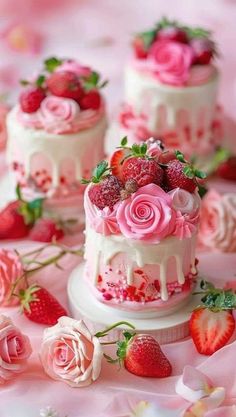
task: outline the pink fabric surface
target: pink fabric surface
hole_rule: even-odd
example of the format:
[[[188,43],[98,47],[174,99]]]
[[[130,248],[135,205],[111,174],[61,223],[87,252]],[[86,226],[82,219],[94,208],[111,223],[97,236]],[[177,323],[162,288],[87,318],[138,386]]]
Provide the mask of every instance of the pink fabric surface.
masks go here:
[[[0,70],[9,65],[15,78],[28,76],[41,62],[43,56],[54,55],[77,58],[86,64],[98,69],[111,82],[105,90],[109,113],[113,113],[123,96],[122,78],[124,65],[130,53],[130,42],[131,34],[149,27],[164,14],[191,24],[205,25],[215,30],[217,42],[222,53],[219,65],[223,72],[219,98],[228,116],[235,118],[236,90],[236,61],[234,55],[236,4],[234,0],[201,0],[197,2],[193,0],[145,0],[121,0],[117,2],[113,0],[80,0],[72,2],[72,8],[64,7],[63,13],[57,12],[57,1],[52,1],[56,8],[50,7],[50,15],[40,14],[29,7],[20,9],[25,26],[32,25],[44,36],[43,47],[35,57],[12,50],[6,42],[0,43],[2,62]],[[211,378],[215,385],[225,386],[227,390],[226,404],[236,403],[236,379],[234,369],[236,346],[235,337],[232,342],[211,357],[206,357],[197,353],[190,339],[164,346],[163,349],[173,365],[173,376],[164,380],[139,378],[104,362],[102,372],[98,381],[89,387],[82,389],[71,388],[64,384],[50,380],[42,370],[38,357],[44,327],[30,322],[18,312],[18,308],[4,308],[0,312],[10,316],[19,327],[30,337],[34,350],[27,371],[0,389],[0,417],[39,417],[39,409],[49,405],[59,411],[61,417],[127,417],[133,405],[141,400],[150,400],[166,405],[184,404],[175,393],[175,381],[182,372],[184,365],[189,364],[198,367]],[[216,279],[221,282],[235,279],[236,265],[235,254],[200,253],[200,274],[209,279]],[[77,258],[68,255],[63,261],[64,271],[49,267],[37,276],[38,282],[46,287],[67,307],[66,287],[69,274],[78,262]],[[8,22],[16,17],[15,1],[4,1],[3,14]],[[0,88],[9,92],[10,101],[14,101],[19,90],[9,91],[13,84],[2,79],[0,71]],[[0,247],[29,247],[29,242],[1,242]],[[80,244],[82,236],[67,239],[69,244]],[[0,154],[0,176],[4,171],[4,156]],[[230,120],[231,132],[234,126]],[[34,0],[27,0],[26,5]],[[29,9],[32,13],[29,20]]]

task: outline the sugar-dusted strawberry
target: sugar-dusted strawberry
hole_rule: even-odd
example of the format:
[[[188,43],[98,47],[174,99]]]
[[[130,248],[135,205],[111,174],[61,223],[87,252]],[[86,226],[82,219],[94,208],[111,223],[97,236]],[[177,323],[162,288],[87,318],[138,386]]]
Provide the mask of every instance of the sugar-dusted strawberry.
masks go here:
[[[56,96],[68,98],[73,99],[77,101],[81,99],[84,93],[81,83],[78,76],[74,73],[70,71],[57,71],[59,72],[54,72],[50,75],[46,81],[46,85],[51,94]]]
[[[39,218],[31,230],[29,234],[29,238],[34,241],[45,242],[50,242],[53,240],[58,240],[64,237],[64,233],[62,229],[56,224],[54,220],[47,218]]]
[[[158,31],[157,34],[157,39],[160,40],[177,41],[175,42],[187,43],[188,41],[188,37],[186,31],[183,30],[183,29],[173,26],[166,26]]]
[[[21,92],[20,97],[19,99],[21,108],[23,112],[30,113],[36,112],[39,108],[41,103],[44,99],[46,97],[45,92],[42,88],[36,87],[30,87],[25,90]]]
[[[107,161],[103,161],[98,164],[93,173],[91,180],[82,179],[82,184],[87,184],[91,183],[88,193],[91,202],[97,206],[101,210],[106,207],[108,207],[112,209],[115,204],[121,199],[120,193],[122,188],[122,184],[120,180],[115,176],[110,174],[111,168],[109,168]]]
[[[196,38],[192,39],[190,44],[193,50],[194,56],[194,64],[203,65],[208,65],[213,57],[215,52],[215,47],[214,43],[210,40],[206,38],[203,38],[199,37],[201,38]]]
[[[204,179],[207,176],[203,172],[195,168],[194,165],[185,160],[183,154],[179,151],[175,151],[176,159],[169,161],[165,170],[164,183],[167,188],[171,190],[178,187],[186,190],[190,192],[194,192],[198,184],[197,183],[196,177]]]
[[[134,336],[127,332],[124,332],[125,340],[118,342],[118,349],[117,354],[120,360],[123,361],[125,368],[130,372],[138,376],[147,377],[151,377],[162,378],[170,376],[172,372],[172,367],[169,361],[164,354],[161,349],[156,339],[150,335],[146,334],[138,334]]]
[[[8,204],[0,213],[0,239],[13,239],[22,238],[28,235],[29,231],[29,226],[26,225],[23,215],[19,213],[20,205],[20,201],[15,201]]]
[[[20,300],[24,315],[30,320],[37,323],[48,325],[55,325],[61,316],[67,316],[67,312],[61,305],[56,298],[45,289],[39,286],[34,285],[30,287],[25,290],[20,290],[19,294]]]
[[[206,355],[211,355],[225,345],[230,340],[235,328],[235,320],[231,311],[236,308],[236,295],[235,290],[215,288],[213,284],[205,281],[202,281],[200,285],[202,297],[201,299],[202,305],[195,310],[193,312],[190,319],[190,333],[194,343],[199,353]]]
[[[136,58],[140,59],[144,59],[146,58],[148,54],[147,49],[145,45],[144,40],[141,36],[136,36],[132,43],[132,44],[135,54]]]
[[[99,108],[101,104],[101,96],[98,90],[90,90],[82,96],[82,97],[79,101],[80,108],[83,110],[91,109],[95,110],[99,109]]]
[[[236,156],[231,156],[225,161],[220,164],[216,171],[216,173],[219,177],[232,181],[236,181]]]
[[[123,164],[123,178],[125,182],[131,179],[135,180],[139,187],[145,186],[146,185],[152,183],[159,185],[162,183],[163,175],[163,170],[154,159],[150,159],[143,157],[138,157],[134,156],[134,157],[127,158]]]

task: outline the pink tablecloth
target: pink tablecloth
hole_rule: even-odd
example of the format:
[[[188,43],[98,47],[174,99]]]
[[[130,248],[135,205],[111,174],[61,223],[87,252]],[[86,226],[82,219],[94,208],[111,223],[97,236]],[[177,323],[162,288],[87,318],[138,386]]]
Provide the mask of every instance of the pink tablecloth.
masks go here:
[[[20,76],[26,76],[41,60],[43,56],[55,54],[79,58],[86,63],[93,65],[111,80],[106,92],[110,114],[114,109],[123,95],[122,80],[123,67],[128,55],[130,34],[149,26],[163,14],[169,14],[173,17],[197,24],[207,25],[216,30],[217,41],[223,52],[223,58],[220,65],[224,71],[220,93],[220,98],[228,115],[235,118],[235,85],[236,64],[234,53],[236,3],[232,0],[203,0],[196,2],[192,0],[145,0],[121,0],[116,2],[112,0],[78,0],[73,2],[73,10],[65,10],[61,14],[54,9],[50,16],[40,19],[39,15],[27,19],[26,24],[36,27],[43,33],[45,38],[42,53],[34,57],[17,55],[0,45],[4,64],[12,63]],[[64,384],[50,380],[43,372],[38,357],[44,326],[34,324],[19,314],[18,309],[0,309],[15,321],[31,339],[35,352],[30,359],[28,371],[0,389],[0,417],[39,417],[39,409],[50,405],[60,412],[60,417],[123,417],[128,415],[130,406],[141,400],[165,401],[170,405],[179,399],[175,394],[175,382],[186,364],[197,366],[213,379],[215,385],[225,385],[227,389],[227,403],[236,403],[236,381],[234,368],[236,345],[234,341],[209,358],[198,355],[190,339],[162,347],[173,365],[173,376],[164,380],[139,378],[105,363],[99,380],[90,387],[82,389],[71,388]],[[236,267],[236,255],[209,254],[203,253],[200,256],[200,270],[203,276],[220,280],[231,280],[235,277]],[[50,266],[37,276],[37,280],[48,288],[66,306],[67,302],[66,287],[69,274],[79,260],[68,255],[63,261],[64,267],[63,272]],[[1,247],[17,247],[15,242],[1,243]],[[30,244],[20,242],[20,249]],[[0,174],[4,171],[1,163]],[[3,4],[13,3],[9,0]]]

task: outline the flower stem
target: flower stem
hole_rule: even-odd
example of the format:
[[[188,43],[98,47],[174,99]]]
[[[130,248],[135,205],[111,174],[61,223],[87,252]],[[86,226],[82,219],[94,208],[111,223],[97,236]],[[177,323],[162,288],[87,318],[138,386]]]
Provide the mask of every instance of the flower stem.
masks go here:
[[[106,336],[107,335],[109,331],[114,330],[112,329],[119,327],[117,326],[126,325],[128,327],[132,328],[130,329],[135,329],[135,327],[131,324],[129,322],[123,321],[119,321],[121,322],[118,322],[105,329],[102,331],[96,333],[95,336],[99,338],[102,337]]]

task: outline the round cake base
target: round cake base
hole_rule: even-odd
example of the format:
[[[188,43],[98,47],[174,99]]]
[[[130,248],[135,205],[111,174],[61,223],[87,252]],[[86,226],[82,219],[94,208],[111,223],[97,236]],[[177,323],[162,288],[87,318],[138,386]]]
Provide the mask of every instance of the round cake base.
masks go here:
[[[126,318],[123,310],[121,315],[119,309],[106,307],[93,296],[87,283],[83,278],[84,274],[84,262],[73,270],[70,276],[67,289],[70,309],[73,317],[77,319],[83,319],[86,324],[92,333],[96,333],[117,322],[126,321],[132,324],[137,332],[149,333],[156,337],[160,344],[170,343],[184,338],[189,335],[189,327],[188,323],[192,310],[199,304],[199,300],[198,296],[191,297],[190,301],[173,314],[167,316],[144,319],[136,318]],[[111,331],[105,340],[115,340],[119,338],[122,331],[127,330],[126,325],[122,325]]]

